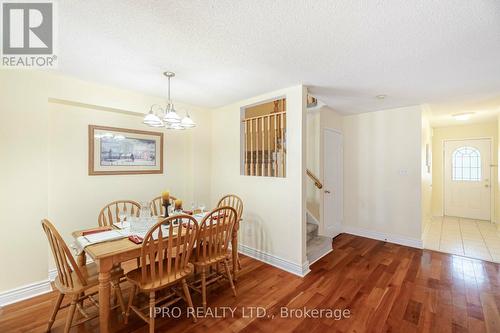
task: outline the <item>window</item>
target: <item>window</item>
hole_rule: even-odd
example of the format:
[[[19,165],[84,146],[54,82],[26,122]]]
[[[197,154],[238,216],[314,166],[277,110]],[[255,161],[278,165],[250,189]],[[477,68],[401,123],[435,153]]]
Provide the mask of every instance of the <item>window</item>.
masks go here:
[[[452,161],[452,180],[457,181],[481,181],[481,156],[479,150],[475,148],[471,147],[460,147],[453,152]]]
[[[286,177],[286,98],[277,99],[246,107],[241,109],[241,159],[240,163],[241,167],[241,174],[251,176],[282,177]]]

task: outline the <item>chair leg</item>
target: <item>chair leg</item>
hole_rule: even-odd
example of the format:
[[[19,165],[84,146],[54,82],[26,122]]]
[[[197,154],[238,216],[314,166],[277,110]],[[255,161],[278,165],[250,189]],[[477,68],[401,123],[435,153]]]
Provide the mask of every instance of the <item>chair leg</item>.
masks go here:
[[[130,310],[132,305],[133,299],[136,293],[137,286],[135,285],[133,285],[131,290],[130,291],[129,298],[127,306],[125,313],[124,323],[126,324],[128,323],[128,319],[130,314]]]
[[[202,266],[201,271],[202,292],[202,305],[204,313],[206,312],[207,301],[206,300],[206,270],[205,266]]]
[[[119,283],[119,279],[115,281],[112,281],[112,286],[114,293],[114,294],[118,300],[119,305],[122,312],[122,315],[125,315],[125,311],[126,311],[123,297]]]
[[[48,323],[47,332],[50,332],[52,326],[54,322],[63,300],[65,295],[63,293],[59,293],[58,297],[55,304],[54,308]]]
[[[226,259],[223,263],[231,287],[234,295],[236,298],[237,294],[236,291],[232,277],[230,270],[229,265],[228,259]]]
[[[150,298],[149,305],[150,311],[149,330],[150,333],[154,333],[155,332],[154,328],[155,322],[155,315],[156,317],[155,310],[155,292],[153,291],[154,292],[150,292]]]
[[[72,325],[72,323],[74,315],[76,309],[76,305],[79,297],[77,296],[79,295],[74,295],[71,301],[71,303],[68,312],[65,326],[64,331],[64,333],[68,333],[69,332]]]
[[[186,301],[188,305],[189,308],[191,308],[193,316],[193,322],[196,323],[197,321],[196,314],[195,316],[193,303],[192,301],[186,279],[183,279],[182,281],[182,285],[185,297],[186,297]]]
[[[237,258],[238,269],[241,270],[241,263],[238,255]]]

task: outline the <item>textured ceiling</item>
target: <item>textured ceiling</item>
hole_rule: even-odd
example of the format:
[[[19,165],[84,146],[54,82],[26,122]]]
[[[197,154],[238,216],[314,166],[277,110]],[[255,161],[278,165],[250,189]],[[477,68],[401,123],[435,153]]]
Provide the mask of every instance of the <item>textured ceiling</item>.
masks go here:
[[[166,81],[161,74],[165,69],[177,72],[172,88],[174,100],[207,107],[217,107],[262,93],[302,83],[310,87],[310,91],[329,106],[343,113],[356,113],[424,103],[456,103],[494,99],[500,95],[500,0],[421,0],[417,1],[351,0],[271,0],[128,1],[58,0],[58,71],[85,79],[159,95],[165,95]],[[387,94],[388,98],[382,101],[373,97],[379,94]]]

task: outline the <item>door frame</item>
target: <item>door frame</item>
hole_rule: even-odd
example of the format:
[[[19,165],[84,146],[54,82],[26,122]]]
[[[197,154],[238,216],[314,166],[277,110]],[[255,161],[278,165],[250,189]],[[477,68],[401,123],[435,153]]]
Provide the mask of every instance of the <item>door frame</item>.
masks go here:
[[[492,178],[492,170],[491,165],[496,163],[493,163],[494,154],[493,141],[493,137],[489,137],[485,136],[485,137],[462,138],[460,139],[443,139],[442,142],[442,194],[443,192],[442,199],[442,216],[445,216],[445,186],[446,182],[445,175],[445,163],[446,165],[445,156],[445,142],[455,141],[488,140],[490,141],[490,165],[488,165],[489,171],[490,177],[489,175],[490,183],[490,200],[490,218],[489,222],[493,224],[494,218],[494,201],[495,203],[494,193],[493,189],[495,185]]]
[[[339,233],[342,233],[342,225],[344,217],[344,179],[344,152],[343,154],[344,146],[344,137],[343,132],[337,129],[326,127],[321,127],[321,143],[322,141],[321,154],[322,158],[321,169],[322,177],[324,185],[325,175],[325,164],[326,160],[325,155],[325,148],[326,146],[324,138],[325,136],[325,132],[328,131],[336,133],[340,135],[342,139],[342,156],[340,184],[339,197],[341,201],[340,204],[341,209],[339,225],[338,226]],[[325,203],[325,194],[323,189],[321,192],[321,226],[320,231],[324,234],[326,234]]]

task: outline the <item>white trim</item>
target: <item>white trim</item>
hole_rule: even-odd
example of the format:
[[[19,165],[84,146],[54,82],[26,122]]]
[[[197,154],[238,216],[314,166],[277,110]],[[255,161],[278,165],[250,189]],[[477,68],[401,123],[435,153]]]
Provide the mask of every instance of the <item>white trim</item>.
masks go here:
[[[47,280],[37,282],[29,284],[13,289],[0,293],[0,307],[1,307],[27,299],[43,294],[47,293],[52,291],[51,282],[47,279]]]
[[[388,242],[397,244],[416,248],[421,249],[423,248],[423,243],[421,239],[414,238],[405,236],[386,233],[379,232],[366,229],[362,228],[347,226],[343,226],[343,232],[354,235]]]
[[[240,253],[275,267],[293,274],[303,277],[310,272],[309,266],[309,262],[307,261],[300,265],[267,253],[247,246],[245,245],[239,244],[238,248]]]

